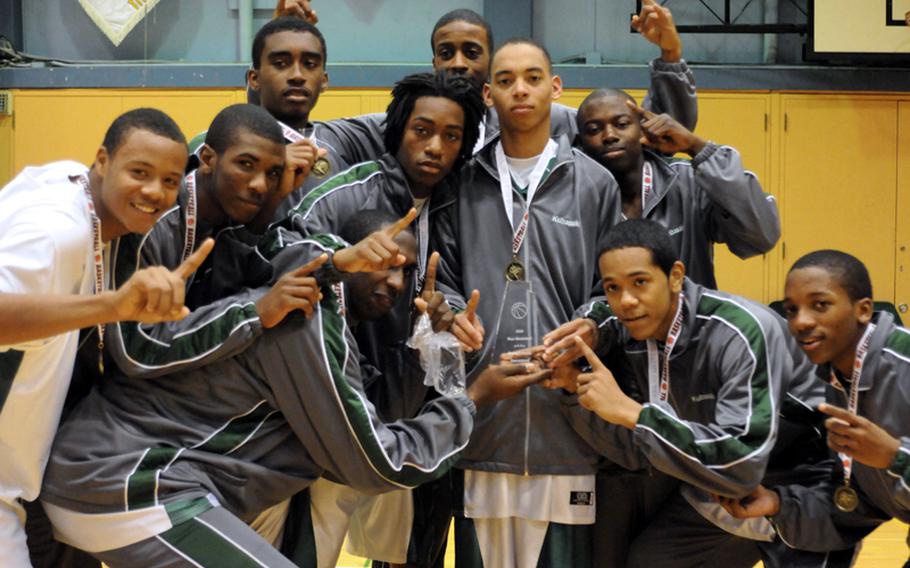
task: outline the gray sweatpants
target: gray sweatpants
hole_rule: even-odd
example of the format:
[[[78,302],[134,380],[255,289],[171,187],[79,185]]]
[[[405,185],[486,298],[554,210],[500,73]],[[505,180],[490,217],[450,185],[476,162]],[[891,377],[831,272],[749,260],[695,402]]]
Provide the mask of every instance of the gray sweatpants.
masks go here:
[[[96,557],[112,568],[175,568],[194,567],[217,568],[296,568],[294,564],[281,554],[245,523],[222,507],[214,507],[156,536],[119,549],[95,553]]]

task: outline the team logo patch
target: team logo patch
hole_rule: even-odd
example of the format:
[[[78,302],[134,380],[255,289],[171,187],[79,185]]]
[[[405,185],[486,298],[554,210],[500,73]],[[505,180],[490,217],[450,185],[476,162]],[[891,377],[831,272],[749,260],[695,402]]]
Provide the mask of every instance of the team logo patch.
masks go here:
[[[593,506],[593,492],[589,491],[570,491],[570,505],[585,506]]]

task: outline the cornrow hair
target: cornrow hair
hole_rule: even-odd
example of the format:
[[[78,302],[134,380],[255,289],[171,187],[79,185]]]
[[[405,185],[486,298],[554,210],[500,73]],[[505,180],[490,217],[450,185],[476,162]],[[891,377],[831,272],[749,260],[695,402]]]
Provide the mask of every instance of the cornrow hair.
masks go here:
[[[847,293],[850,300],[854,302],[866,298],[872,298],[872,288],[871,279],[867,269],[861,261],[852,255],[838,250],[826,249],[811,252],[799,258],[789,270],[788,275],[795,270],[812,267],[818,267],[829,273]]]
[[[397,82],[392,91],[392,100],[387,109],[384,124],[384,142],[386,151],[394,155],[400,148],[407,123],[415,107],[416,101],[422,97],[442,97],[453,101],[463,109],[464,119],[462,145],[453,169],[458,169],[472,157],[474,147],[479,136],[479,126],[483,118],[485,108],[479,91],[465,78],[458,76],[452,76],[443,71],[433,73],[421,73],[409,75]]]

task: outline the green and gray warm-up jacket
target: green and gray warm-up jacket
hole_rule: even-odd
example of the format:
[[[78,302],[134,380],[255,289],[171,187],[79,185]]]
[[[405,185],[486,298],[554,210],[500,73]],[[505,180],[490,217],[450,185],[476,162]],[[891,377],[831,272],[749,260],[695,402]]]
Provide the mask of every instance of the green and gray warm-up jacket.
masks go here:
[[[125,517],[115,525],[122,534],[101,536],[101,540],[125,547],[124,535],[134,534],[137,541],[158,533],[216,502],[247,521],[267,507],[281,502],[322,476],[369,493],[419,485],[445,473],[466,444],[473,424],[474,405],[464,394],[430,401],[416,418],[387,423],[380,421],[362,386],[364,379],[378,372],[364,362],[330,287],[324,286],[324,298],[310,320],[296,315],[270,330],[239,355],[193,370],[141,381],[113,373],[81,403],[59,431],[46,473],[42,498],[65,513],[51,516],[66,541],[83,548],[102,550],[85,539],[87,523],[99,522],[92,514],[134,513],[133,525]],[[297,243],[289,263],[298,264],[326,250],[321,242],[307,240]],[[79,542],[65,535],[82,534]]]
[[[834,466],[829,478],[815,485],[788,485],[773,487],[780,494],[780,512],[770,519],[782,540],[791,546],[808,550],[824,551],[848,548],[862,539],[882,523],[893,517],[910,524],[910,392],[910,331],[895,324],[892,314],[877,312],[873,320],[877,325],[871,337],[860,380],[857,414],[872,421],[901,442],[894,460],[885,468],[874,468],[854,460],[850,486],[857,490],[860,500],[856,510],[848,513],[839,511],[833,503],[834,490],[843,485],[843,470],[839,460],[834,460]],[[817,367],[816,380],[826,386],[826,400],[830,404],[846,409],[848,396],[841,386],[830,382],[831,366],[826,365]],[[843,383],[849,385],[849,377]]]
[[[641,469],[648,464],[699,489],[719,495],[741,497],[751,493],[764,478],[779,434],[781,414],[792,417],[809,410],[821,400],[821,391],[812,376],[811,365],[789,333],[785,321],[767,307],[750,300],[697,285],[687,278],[683,286],[684,310],[682,330],[670,358],[670,379],[668,405],[649,400],[657,385],[650,386],[648,352],[645,342],[634,341],[605,303],[597,303],[588,315],[599,324],[598,354],[605,360],[624,360],[623,370],[615,375],[626,394],[645,403],[634,431],[608,423],[578,405],[575,395],[567,396],[565,410],[575,430],[604,456],[629,469]],[[663,345],[658,343],[658,352],[662,369]]]

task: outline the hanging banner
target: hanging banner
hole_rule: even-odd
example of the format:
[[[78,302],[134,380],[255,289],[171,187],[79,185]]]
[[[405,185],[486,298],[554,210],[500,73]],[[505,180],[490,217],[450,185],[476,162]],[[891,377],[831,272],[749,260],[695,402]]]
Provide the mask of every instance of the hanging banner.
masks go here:
[[[92,20],[103,32],[115,46],[119,45],[130,31],[158,4],[159,0],[79,0],[80,4]]]

